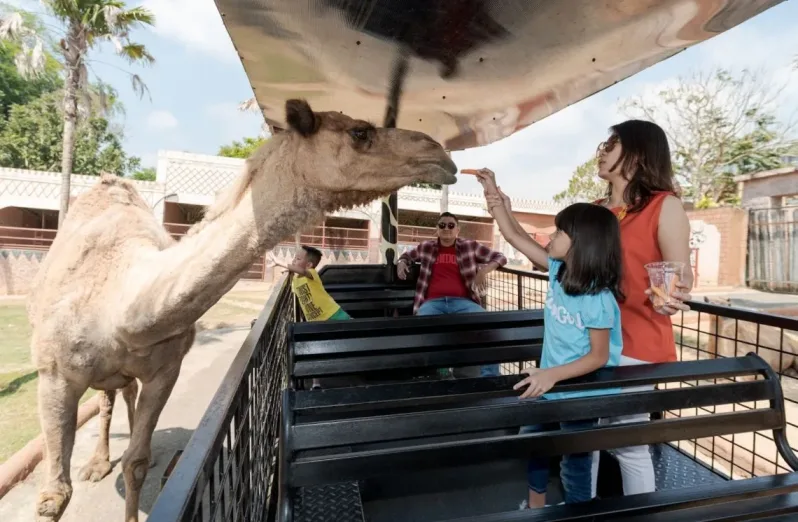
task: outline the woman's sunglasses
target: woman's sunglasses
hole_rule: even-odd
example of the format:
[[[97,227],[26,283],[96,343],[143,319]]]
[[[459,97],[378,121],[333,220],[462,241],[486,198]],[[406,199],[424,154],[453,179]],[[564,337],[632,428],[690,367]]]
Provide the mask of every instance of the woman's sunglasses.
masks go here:
[[[619,141],[618,135],[613,135],[607,140],[599,144],[596,152],[596,156],[599,157],[603,153],[607,153],[611,152]]]
[[[457,226],[456,224],[451,222],[447,223],[442,222],[437,224],[438,228],[442,230],[447,228],[451,230],[452,229],[453,229]]]

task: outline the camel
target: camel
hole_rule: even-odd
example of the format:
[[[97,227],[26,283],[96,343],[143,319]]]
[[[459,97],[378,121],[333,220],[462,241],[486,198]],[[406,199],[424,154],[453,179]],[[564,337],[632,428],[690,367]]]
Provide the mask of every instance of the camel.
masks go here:
[[[362,205],[414,182],[454,184],[456,167],[439,143],[422,133],[407,130],[380,128],[335,112],[314,113],[305,100],[286,101],[286,130],[272,137],[246,161],[243,172],[181,241],[174,242],[130,182],[105,173],[94,187],[77,197],[33,284],[27,311],[32,328],[32,356],[39,373],[38,396],[40,418],[46,451],[46,476],[39,493],[36,509],[39,521],[58,521],[71,498],[70,460],[74,443],[78,400],[89,387],[103,391],[103,410],[108,417],[116,390],[124,389],[128,399],[135,395],[132,384],[139,380],[140,391],[133,415],[130,443],[122,458],[126,522],[137,522],[140,491],[149,467],[151,437],[159,417],[177,379],[183,358],[194,342],[196,321],[237,282],[256,258],[309,223],[338,208]],[[107,437],[98,444],[98,450],[80,476],[95,480],[109,472]]]
[[[783,330],[779,328],[719,316],[709,315],[709,338],[705,351],[715,356],[729,357],[742,356],[751,351],[757,352],[776,372],[792,377],[798,377],[798,332]],[[771,314],[789,316],[797,314],[795,308],[778,308],[776,309],[758,309],[757,311]],[[704,297],[705,303],[731,307],[731,300],[727,298],[714,298]]]

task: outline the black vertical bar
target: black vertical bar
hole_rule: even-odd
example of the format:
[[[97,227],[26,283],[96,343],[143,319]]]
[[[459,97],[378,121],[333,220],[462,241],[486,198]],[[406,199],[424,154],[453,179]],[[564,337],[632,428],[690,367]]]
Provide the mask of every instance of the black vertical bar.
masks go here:
[[[394,192],[382,200],[381,231],[383,245],[388,245],[385,251],[386,263],[386,274],[388,282],[394,282],[396,277],[394,263],[397,257],[398,223],[398,194]],[[390,82],[390,87],[384,122],[384,128],[395,128],[397,120],[400,99],[402,88],[408,69],[408,56],[405,48],[400,48],[394,64]]]
[[[520,274],[516,274],[517,280],[517,300],[518,310],[522,310],[524,308],[523,291],[523,285],[522,278]]]

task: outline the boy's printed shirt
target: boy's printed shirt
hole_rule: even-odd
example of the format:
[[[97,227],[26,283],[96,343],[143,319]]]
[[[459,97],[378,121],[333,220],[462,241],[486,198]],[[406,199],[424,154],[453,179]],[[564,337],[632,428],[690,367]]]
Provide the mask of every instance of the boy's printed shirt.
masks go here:
[[[340,307],[325,290],[320,278],[315,269],[308,269],[307,272],[311,275],[312,279],[305,276],[295,275],[292,281],[292,289],[298,300],[301,308],[307,321],[326,321],[338,311]]]
[[[620,310],[614,295],[608,289],[594,295],[571,296],[565,293],[556,277],[563,262],[549,257],[549,288],[544,309],[544,343],[541,361],[541,368],[550,368],[570,363],[586,355],[590,350],[590,329],[610,329],[609,359],[606,366],[617,366],[620,361],[622,346],[622,338]],[[603,389],[572,392],[558,392],[545,394],[545,398],[552,399],[583,397],[614,393],[618,393],[621,389]]]

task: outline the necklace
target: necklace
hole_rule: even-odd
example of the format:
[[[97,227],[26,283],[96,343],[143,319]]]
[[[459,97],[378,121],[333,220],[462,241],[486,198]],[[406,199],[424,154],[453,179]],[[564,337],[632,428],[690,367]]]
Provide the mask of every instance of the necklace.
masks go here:
[[[617,218],[620,223],[627,215],[628,205],[624,204],[620,209],[617,215]],[[605,198],[604,201],[604,205],[606,208],[610,208],[610,202],[609,198]]]

